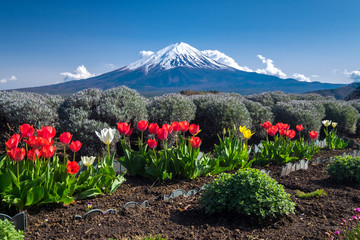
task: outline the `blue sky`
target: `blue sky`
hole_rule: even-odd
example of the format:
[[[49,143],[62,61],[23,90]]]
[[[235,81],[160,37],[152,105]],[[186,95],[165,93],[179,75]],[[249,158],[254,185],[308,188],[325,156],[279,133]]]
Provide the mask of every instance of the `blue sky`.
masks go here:
[[[84,65],[87,71],[93,74],[100,74],[126,65],[140,58],[139,51],[144,50],[157,51],[175,42],[185,42],[200,50],[218,50],[233,58],[241,66],[247,66],[252,69],[266,69],[267,65],[262,62],[258,55],[264,56],[265,60],[271,59],[276,67],[289,77],[296,73],[301,74],[314,81],[341,83],[349,83],[355,80],[360,81],[360,13],[360,1],[311,0],[227,1],[198,1],[192,0],[174,1],[140,1],[136,0],[80,1],[52,1],[0,0],[0,89],[45,85],[63,81],[64,77],[61,73],[68,72],[73,73],[80,66]]]

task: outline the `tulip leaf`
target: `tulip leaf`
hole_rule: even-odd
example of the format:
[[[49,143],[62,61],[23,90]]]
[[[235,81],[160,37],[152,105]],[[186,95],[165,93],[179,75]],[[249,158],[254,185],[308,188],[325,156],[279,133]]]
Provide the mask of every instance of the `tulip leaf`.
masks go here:
[[[98,188],[90,188],[92,189],[88,189],[78,194],[77,199],[82,199],[95,196],[97,195],[101,195],[102,193],[102,191]]]
[[[26,202],[25,206],[30,206],[35,204],[39,202],[44,196],[44,191],[42,187],[40,186],[36,186],[28,193],[26,198]]]

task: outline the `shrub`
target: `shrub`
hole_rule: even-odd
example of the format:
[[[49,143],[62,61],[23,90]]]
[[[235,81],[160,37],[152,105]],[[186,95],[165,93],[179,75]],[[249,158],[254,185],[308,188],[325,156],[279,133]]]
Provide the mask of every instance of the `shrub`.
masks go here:
[[[17,231],[12,223],[7,220],[8,219],[2,220],[0,218],[0,239],[7,240],[13,240],[24,239],[24,236],[23,231]]]
[[[221,135],[224,129],[233,129],[234,126],[239,127],[240,125],[247,126],[251,126],[252,122],[248,111],[245,106],[241,97],[233,95],[225,94],[219,94],[215,95],[211,95],[195,96],[192,98],[197,108],[196,115],[194,122],[195,122],[204,128],[205,130],[199,134],[210,142],[211,140],[213,141],[217,139],[217,134]]]
[[[209,214],[226,211],[234,211],[240,214],[256,217],[263,220],[269,217],[277,217],[294,212],[295,204],[290,198],[289,194],[285,193],[283,186],[279,184],[275,180],[256,169],[250,169],[240,169],[234,174],[222,174],[216,179],[208,185],[200,200],[201,206],[205,208],[205,212]]]
[[[359,113],[360,111],[360,100],[353,100],[348,102],[351,104]],[[358,115],[358,117],[356,127],[356,134],[360,134],[360,115]]]
[[[350,103],[343,101],[326,101],[325,103],[324,101],[325,112],[326,114],[325,119],[331,120],[338,123],[337,127],[339,132],[343,134],[355,134],[356,132],[356,125],[359,117],[359,113]]]
[[[322,101],[331,99],[335,100],[335,98],[331,96],[331,97],[329,96],[325,97],[319,94],[313,93],[305,93],[303,94],[289,94],[289,96],[291,99],[292,100],[299,100],[316,101]]]
[[[335,157],[335,161],[330,164],[327,170],[330,175],[338,181],[341,182],[353,182],[360,183],[360,157],[352,157],[349,156],[345,157]]]
[[[314,101],[299,101],[295,100],[287,103],[281,102],[276,104],[273,109],[275,116],[275,122],[284,122],[290,124],[291,128],[295,128],[299,124],[303,124],[304,128],[303,132],[306,133],[313,130],[319,132],[322,125],[321,121],[325,116],[325,110],[323,106],[320,102]],[[309,135],[305,134],[303,135],[307,137]]]
[[[185,96],[178,94],[169,94],[159,97],[155,97],[150,99],[147,105],[147,109],[149,114],[149,121],[154,123],[158,123],[160,125],[164,124],[168,124],[174,121],[187,121],[189,122],[195,119],[196,107],[192,100]]]
[[[290,102],[291,100],[290,96],[280,91],[274,91],[272,92],[267,92],[258,94],[254,94],[249,96],[247,96],[247,99],[257,102],[258,102],[265,106],[271,107],[278,103],[279,102]]]

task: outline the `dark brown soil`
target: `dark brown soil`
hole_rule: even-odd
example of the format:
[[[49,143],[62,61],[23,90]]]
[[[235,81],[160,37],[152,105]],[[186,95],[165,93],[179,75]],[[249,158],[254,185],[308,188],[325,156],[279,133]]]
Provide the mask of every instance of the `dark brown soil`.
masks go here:
[[[190,197],[180,197],[167,201],[163,201],[163,195],[168,194],[177,189],[182,189],[187,191],[200,188],[216,177],[203,177],[193,180],[174,180],[163,182],[154,182],[147,179],[127,176],[127,181],[112,195],[103,196],[94,199],[77,201],[69,206],[54,205],[28,210],[29,227],[25,239],[136,239],[150,235],[155,236],[160,233],[164,237],[171,239],[325,239],[325,231],[341,230],[341,220],[352,216],[353,209],[360,206],[360,189],[358,185],[347,185],[339,184],[332,180],[327,173],[325,164],[310,165],[308,170],[299,170],[285,177],[279,178],[280,166],[268,166],[271,171],[270,175],[283,185],[297,206],[294,214],[279,219],[266,221],[261,223],[233,213],[226,213],[209,216],[205,214],[203,209],[198,204],[200,194]],[[131,201],[141,203],[145,200],[149,200],[149,207],[144,209],[138,207],[124,210],[113,213],[89,215],[86,219],[75,220],[73,215],[82,215],[86,213],[87,203],[92,201],[92,208],[104,210],[115,209],[120,210],[125,203]],[[304,192],[310,192],[320,188],[324,189],[328,193],[326,197],[311,199],[299,199],[295,197],[295,190],[298,189]],[[341,154],[350,149],[333,151],[323,150],[317,156],[328,157]]]

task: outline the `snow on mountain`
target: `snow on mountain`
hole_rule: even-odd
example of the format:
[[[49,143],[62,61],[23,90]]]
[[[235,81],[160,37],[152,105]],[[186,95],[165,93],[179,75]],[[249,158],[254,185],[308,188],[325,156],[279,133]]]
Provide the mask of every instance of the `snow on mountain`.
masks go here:
[[[205,50],[200,52],[204,53],[203,54],[212,59],[218,62],[223,64],[234,68],[239,70],[249,72],[254,72],[249,67],[245,66],[239,66],[237,62],[232,58],[221,52],[217,50]]]
[[[185,43],[181,42],[182,43],[176,43],[164,48],[153,54],[149,51],[141,51],[143,58],[126,66],[123,70],[133,70],[141,68],[147,73],[152,72],[158,72],[171,69],[177,67],[200,68],[206,69],[225,70],[233,69],[232,68],[224,64],[218,62],[210,58],[200,51],[193,47]]]

